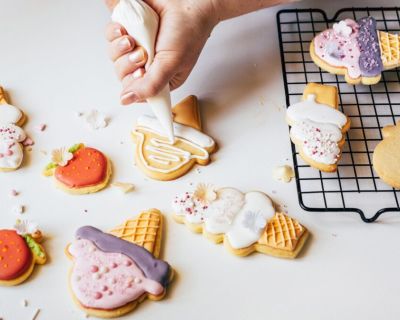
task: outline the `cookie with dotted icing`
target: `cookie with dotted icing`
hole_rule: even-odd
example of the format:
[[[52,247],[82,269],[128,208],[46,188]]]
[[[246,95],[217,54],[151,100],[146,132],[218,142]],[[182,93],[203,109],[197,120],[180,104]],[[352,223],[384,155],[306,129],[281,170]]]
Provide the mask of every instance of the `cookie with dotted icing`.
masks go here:
[[[82,144],[78,144],[68,149],[63,148],[52,151],[52,162],[48,164],[44,171],[44,175],[49,176],[53,176],[57,187],[71,194],[84,194],[96,192],[106,187],[109,181],[111,174],[111,163],[107,157],[100,151],[91,147],[87,147]]]
[[[356,21],[350,19],[346,19],[336,23],[330,28],[318,34],[311,43],[310,50],[310,54],[314,62],[322,69],[333,74],[344,75],[347,83],[352,84],[357,84],[372,85],[380,82],[382,71],[400,67],[400,35],[377,30],[377,25],[376,20],[372,17],[365,17]]]
[[[13,171],[19,168],[23,161],[24,153],[22,143],[27,137],[25,132],[22,128],[22,126],[26,120],[26,117],[20,109],[8,103],[7,95],[3,88],[0,87],[0,171]]]
[[[174,220],[185,225],[194,232],[201,233],[214,243],[222,243],[229,252],[239,256],[246,256],[254,252],[258,252],[282,258],[295,258],[301,250],[308,237],[308,231],[296,220],[282,213],[276,211],[272,201],[265,193],[254,191],[245,193],[233,188],[226,188],[216,189],[209,185],[199,184],[194,191],[187,191],[174,197],[172,204]]]
[[[46,261],[46,254],[42,246],[35,239],[34,235],[27,233],[18,233],[19,230],[11,229],[4,229],[0,230],[0,286],[12,286],[17,285],[27,280],[33,271],[36,264],[44,264]]]
[[[286,117],[287,123],[291,126],[290,135],[292,142],[296,145],[303,160],[312,167],[325,172],[335,172],[342,153],[342,149],[345,143],[345,134],[350,128],[350,119],[338,110],[338,94],[337,87],[319,84],[311,83],[306,86],[302,101],[292,105],[287,110]]]
[[[213,139],[201,131],[201,123],[197,98],[194,96],[189,96],[178,104],[173,108],[175,141],[172,144],[164,134],[163,128],[156,118],[148,115],[144,115],[138,118],[136,127],[132,132],[133,139],[136,143],[135,159],[138,168],[151,178],[164,181],[176,179],[187,173],[195,164],[206,165],[211,161],[210,155],[217,150],[217,145]]]
[[[82,227],[77,230],[74,241],[66,247],[66,255],[74,262],[69,274],[69,285],[74,302],[89,315],[101,318],[111,318],[121,316],[132,311],[141,302],[146,298],[153,300],[163,299],[167,288],[172,279],[173,271],[169,264],[158,258],[162,236],[163,224],[163,218],[159,210],[153,209],[140,213],[137,218],[130,220],[115,228],[109,233],[105,233],[91,226]]]
[[[389,185],[396,189],[400,189],[400,122],[396,122],[398,124],[385,127],[382,131],[383,139],[376,147],[373,154],[373,166],[379,177],[385,182]]]

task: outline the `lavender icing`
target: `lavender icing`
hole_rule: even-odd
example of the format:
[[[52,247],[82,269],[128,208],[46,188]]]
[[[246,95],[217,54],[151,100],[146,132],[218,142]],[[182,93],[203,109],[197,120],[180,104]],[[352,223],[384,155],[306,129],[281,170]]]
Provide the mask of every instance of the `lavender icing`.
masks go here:
[[[105,252],[111,252],[124,254],[133,260],[142,271],[147,278],[155,281],[161,284],[164,288],[168,285],[170,272],[170,265],[164,261],[155,258],[152,254],[142,247],[122,239],[116,237],[110,234],[105,233],[98,229],[91,226],[85,226],[78,229],[76,233],[76,239],[84,239],[92,241],[96,247]]]
[[[360,50],[359,65],[362,75],[367,77],[371,77],[378,76],[383,70],[383,66],[381,58],[381,54],[378,36],[377,31],[377,25],[376,20],[372,17],[365,17],[357,21],[359,28],[357,39]]]

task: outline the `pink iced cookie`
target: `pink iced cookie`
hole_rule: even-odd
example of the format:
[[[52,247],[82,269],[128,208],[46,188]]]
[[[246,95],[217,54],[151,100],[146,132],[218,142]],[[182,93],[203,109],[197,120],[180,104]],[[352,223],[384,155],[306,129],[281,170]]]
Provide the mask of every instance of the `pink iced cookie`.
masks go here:
[[[83,239],[73,241],[69,249],[70,254],[74,257],[74,264],[71,275],[71,288],[76,297],[83,306],[91,308],[102,309],[114,309],[136,300],[144,294],[149,293],[153,295],[159,295],[163,293],[164,287],[159,283],[151,279],[147,279],[141,270],[132,259],[121,253],[106,253],[97,248],[90,240]]]

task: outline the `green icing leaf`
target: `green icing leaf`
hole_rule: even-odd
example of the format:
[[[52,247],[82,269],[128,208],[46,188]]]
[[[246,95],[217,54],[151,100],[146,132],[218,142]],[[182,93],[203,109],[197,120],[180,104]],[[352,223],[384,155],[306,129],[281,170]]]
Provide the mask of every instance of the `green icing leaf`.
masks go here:
[[[46,166],[45,170],[50,170],[56,168],[58,165],[55,163],[52,162],[50,163]]]
[[[40,245],[29,235],[24,235],[25,240],[28,246],[31,250],[35,256],[42,258],[45,257],[45,251],[44,253]]]
[[[69,148],[68,150],[70,153],[74,153],[80,149],[83,145],[80,143],[78,144],[76,144]]]

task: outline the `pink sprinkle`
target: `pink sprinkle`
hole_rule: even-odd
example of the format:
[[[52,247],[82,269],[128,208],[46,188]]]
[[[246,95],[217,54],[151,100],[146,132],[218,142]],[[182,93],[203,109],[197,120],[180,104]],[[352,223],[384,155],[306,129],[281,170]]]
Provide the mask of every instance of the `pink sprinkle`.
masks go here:
[[[112,295],[113,293],[113,291],[108,291],[108,295]]]
[[[92,271],[93,273],[98,272],[99,269],[98,266],[94,265],[92,265],[90,269],[91,273]]]
[[[45,124],[41,124],[36,127],[37,129],[38,130],[43,132],[46,128],[48,126]]]
[[[3,158],[4,156],[4,154],[0,153],[0,158]]]
[[[10,149],[6,151],[5,155],[8,156],[12,156],[13,155],[13,151]]]
[[[13,188],[10,192],[10,195],[13,196],[18,196],[18,192],[14,189]]]
[[[131,266],[132,264],[133,263],[129,260],[126,260],[124,263],[125,266]]]
[[[101,294],[103,293],[97,292],[94,294],[94,297],[96,300],[101,299],[103,295]]]
[[[108,290],[108,288],[105,284],[103,287],[102,285],[102,291],[104,292]]]
[[[118,264],[114,262],[111,264],[111,268],[113,268],[113,269],[117,267],[118,265]]]
[[[25,146],[30,146],[34,145],[34,141],[30,138],[28,137],[21,143]]]

